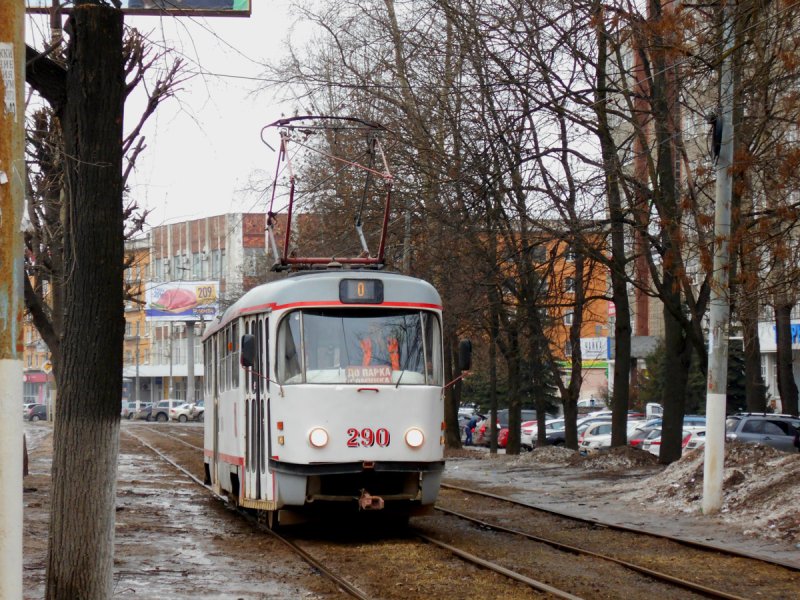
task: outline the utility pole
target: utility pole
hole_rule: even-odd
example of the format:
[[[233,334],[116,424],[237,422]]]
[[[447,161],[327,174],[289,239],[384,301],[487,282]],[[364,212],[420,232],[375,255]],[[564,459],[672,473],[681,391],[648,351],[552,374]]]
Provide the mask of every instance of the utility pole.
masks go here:
[[[713,273],[711,287],[706,419],[706,438],[704,460],[704,475],[702,509],[704,514],[715,513],[721,508],[724,458],[729,318],[730,309],[729,288],[729,250],[731,211],[733,145],[734,141],[732,56],[733,48],[733,9],[731,0],[726,0],[723,16],[723,29],[724,43],[720,77],[720,112],[717,125],[721,125],[721,142],[716,168],[716,186]]]
[[[22,344],[23,286],[23,243],[21,231],[25,174],[24,151],[24,2],[0,2],[0,130],[0,312],[0,421],[0,598],[14,600],[22,599],[23,433],[20,412],[23,396],[23,348]]]
[[[194,403],[195,387],[194,362],[194,327],[195,321],[186,321],[185,323],[187,334],[186,338],[187,342],[187,375],[186,402]]]
[[[139,368],[140,362],[139,355],[140,333],[138,329],[139,325],[142,321],[137,321],[137,334],[135,340],[136,345],[135,346],[136,355],[135,360],[135,374],[134,397],[135,407],[138,412],[140,405],[140,379]]]

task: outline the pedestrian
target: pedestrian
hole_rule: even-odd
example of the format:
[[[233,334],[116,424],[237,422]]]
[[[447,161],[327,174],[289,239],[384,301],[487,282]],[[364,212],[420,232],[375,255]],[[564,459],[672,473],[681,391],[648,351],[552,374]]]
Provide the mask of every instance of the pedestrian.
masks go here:
[[[465,427],[465,446],[473,446],[473,431],[479,421],[477,415],[473,415],[467,423]]]

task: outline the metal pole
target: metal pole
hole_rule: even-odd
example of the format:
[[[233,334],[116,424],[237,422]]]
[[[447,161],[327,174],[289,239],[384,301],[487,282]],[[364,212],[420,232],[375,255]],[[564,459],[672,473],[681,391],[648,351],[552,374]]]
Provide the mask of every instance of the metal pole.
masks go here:
[[[187,393],[186,402],[194,403],[195,390],[194,365],[194,321],[186,321],[187,337]]]
[[[167,394],[166,398],[168,399],[172,398],[173,378],[173,325],[171,321],[169,323],[169,382],[167,390]]]
[[[23,431],[20,413],[23,397],[23,351],[22,340],[23,292],[23,243],[20,227],[22,217],[25,173],[24,154],[24,2],[0,2],[0,147],[0,426],[0,598],[14,600],[22,598],[23,451]]]
[[[716,170],[715,237],[713,267],[711,288],[706,420],[706,434],[702,509],[704,514],[718,512],[722,505],[722,486],[724,461],[729,316],[730,309],[729,290],[729,251],[732,185],[731,169],[733,156],[734,128],[732,119],[733,103],[733,82],[731,66],[733,39],[732,6],[729,0],[724,7],[724,45],[720,79],[722,138]]]
[[[136,353],[135,362],[135,378],[134,395],[134,399],[136,410],[138,410],[140,406],[140,387],[139,364],[140,364],[139,357],[139,350],[140,336],[138,331],[135,339],[136,345],[135,349]],[[137,322],[137,327],[138,327],[140,322]]]

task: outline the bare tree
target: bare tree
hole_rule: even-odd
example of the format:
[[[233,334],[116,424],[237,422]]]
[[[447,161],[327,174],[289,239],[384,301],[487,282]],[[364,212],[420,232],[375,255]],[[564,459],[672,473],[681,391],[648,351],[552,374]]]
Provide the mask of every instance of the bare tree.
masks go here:
[[[122,378],[124,233],[126,208],[123,204],[125,150],[132,159],[145,147],[141,141],[130,147],[140,128],[126,141],[123,137],[123,102],[144,69],[142,46],[134,40],[125,47],[122,11],[99,1],[78,0],[66,24],[69,38],[63,63],[29,47],[26,80],[48,103],[53,111],[36,114],[30,142],[39,175],[31,187],[30,228],[27,239],[33,285],[26,280],[26,305],[53,355],[58,392],[54,438],[53,479],[46,598],[108,597],[112,595],[114,516]],[[169,84],[147,108],[152,111],[168,93]],[[51,290],[50,304],[43,299],[44,286]]]

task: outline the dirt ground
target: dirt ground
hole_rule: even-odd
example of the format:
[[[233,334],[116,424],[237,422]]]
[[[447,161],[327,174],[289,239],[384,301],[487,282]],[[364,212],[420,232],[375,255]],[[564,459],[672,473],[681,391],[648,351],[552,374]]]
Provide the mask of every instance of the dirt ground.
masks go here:
[[[760,446],[730,445],[726,458],[725,501],[721,514],[706,517],[699,511],[702,491],[702,454],[689,455],[666,469],[642,451],[623,449],[586,458],[560,448],[548,448],[519,456],[493,455],[482,449],[471,448],[448,452],[445,482],[469,484],[564,512],[653,531],[670,533],[800,565],[800,511],[796,510],[800,491],[800,453],[791,455]],[[230,514],[216,501],[203,495],[201,487],[177,486],[145,451],[123,436],[119,463],[115,581],[115,597],[164,598],[340,598],[342,594],[271,539]],[[27,599],[43,598],[49,512],[49,478],[52,428],[45,423],[25,424],[32,473],[24,480],[24,576]],[[194,449],[176,443],[176,451],[195,453]]]

